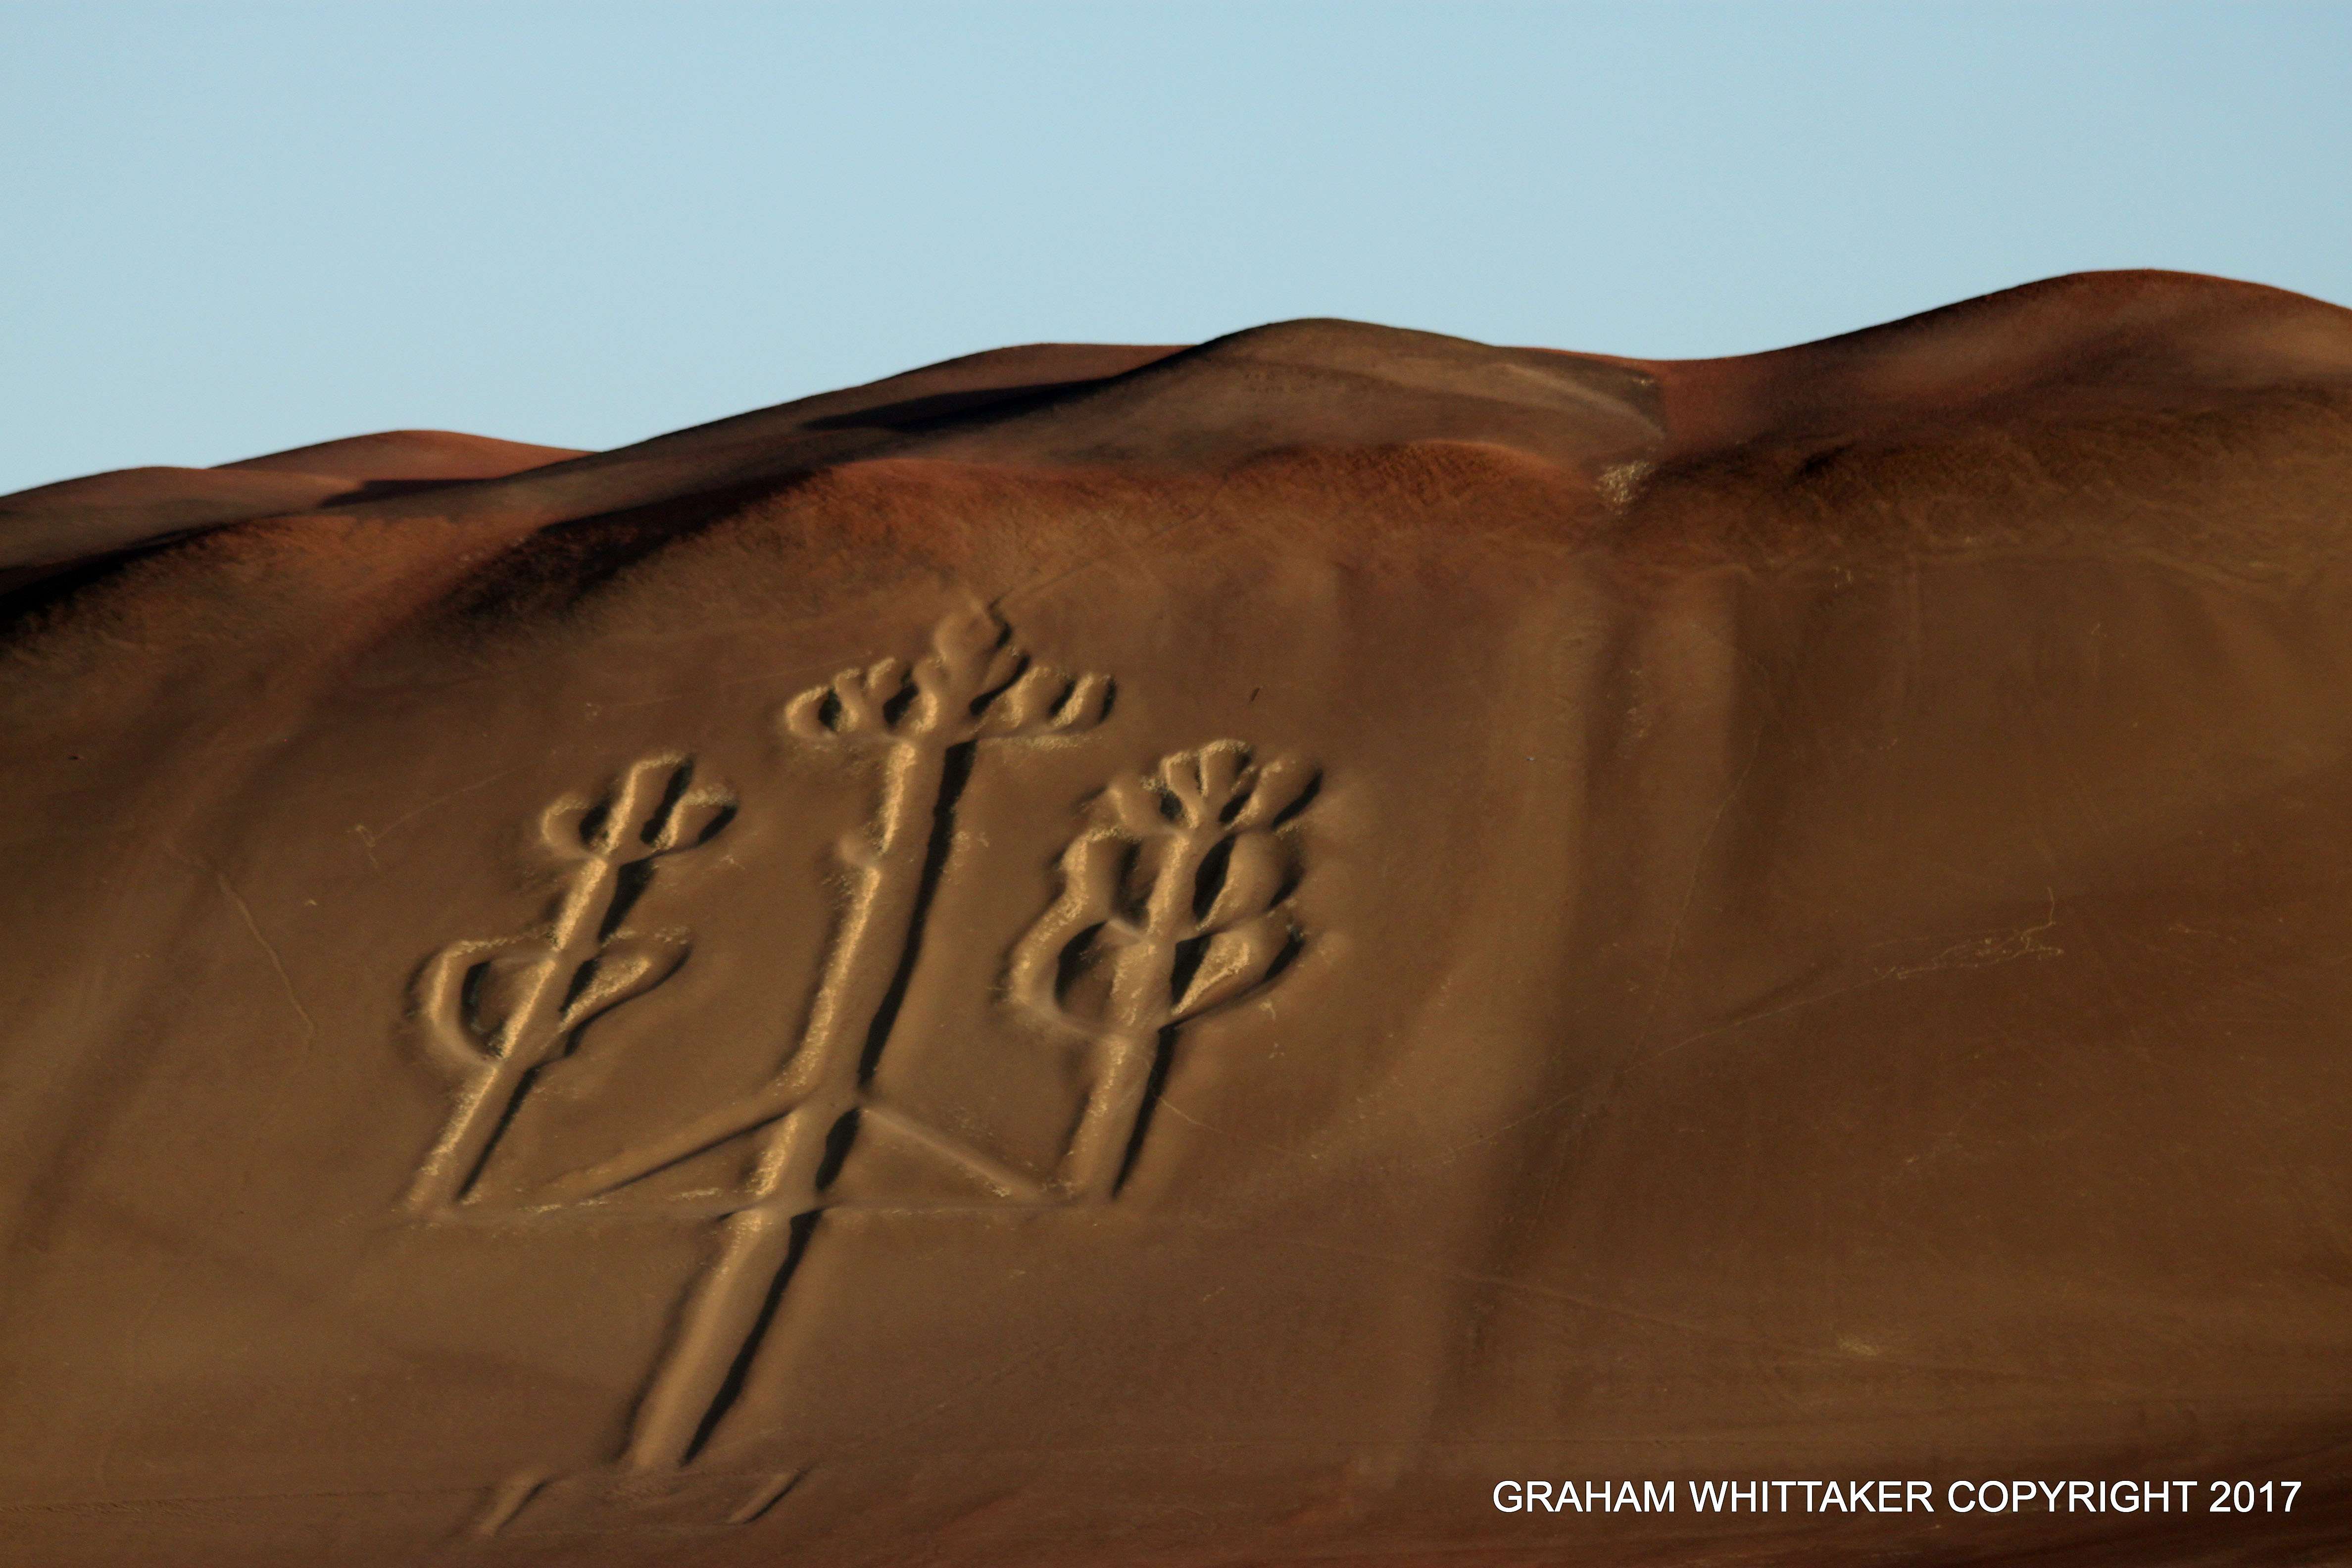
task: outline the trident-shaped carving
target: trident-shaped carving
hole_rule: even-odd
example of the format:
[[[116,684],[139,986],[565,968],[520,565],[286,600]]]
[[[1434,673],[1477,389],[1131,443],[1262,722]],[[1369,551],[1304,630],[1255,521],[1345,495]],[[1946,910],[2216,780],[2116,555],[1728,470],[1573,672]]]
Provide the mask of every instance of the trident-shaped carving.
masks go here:
[[[1040,1179],[876,1099],[870,1082],[920,948],[929,896],[951,847],[959,793],[982,742],[1046,742],[1091,731],[1108,712],[1110,681],[1033,665],[992,615],[978,609],[945,620],[913,665],[890,658],[847,669],[783,705],[779,724],[794,740],[878,763],[874,816],[836,847],[850,886],[795,1043],[760,1088],[529,1194],[527,1212],[596,1214],[623,1189],[717,1145],[748,1138],[751,1173],[733,1193],[696,1194],[680,1211],[719,1217],[711,1251],[636,1405],[616,1474],[565,1479],[560,1488],[625,1506],[693,1484],[693,1461],[726,1414],[853,1144],[880,1136],[956,1170],[1010,1204],[1104,1203],[1117,1194],[1150,1125],[1156,1086],[1182,1026],[1264,988],[1299,945],[1286,903],[1296,878],[1286,826],[1313,794],[1318,770],[1292,755],[1255,763],[1243,742],[1225,739],[1166,756],[1146,775],[1118,777],[1095,798],[1059,862],[1060,893],[1012,952],[1004,999],[1022,1014],[1079,1043],[1089,1088],[1055,1173]],[[542,933],[507,942],[453,943],[424,967],[417,999],[436,1048],[468,1075],[460,1101],[411,1199],[428,1215],[451,1215],[536,1068],[558,1056],[595,1013],[661,982],[686,956],[684,933],[622,929],[656,858],[705,841],[734,810],[723,794],[693,788],[683,759],[656,759],[628,771],[602,804],[561,801],[546,819],[547,838],[580,863]],[[549,1483],[549,1471],[526,1471],[499,1490],[478,1527],[495,1532]],[[791,1477],[771,1478],[727,1517],[747,1519],[778,1496]]]

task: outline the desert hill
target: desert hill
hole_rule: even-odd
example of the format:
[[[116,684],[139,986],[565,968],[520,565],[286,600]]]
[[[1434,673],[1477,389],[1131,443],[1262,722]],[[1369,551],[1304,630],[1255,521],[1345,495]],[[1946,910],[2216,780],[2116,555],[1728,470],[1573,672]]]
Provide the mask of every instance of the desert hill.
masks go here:
[[[1195,346],[1031,345],[978,354],[598,453],[402,430],[196,469],[132,468],[0,497],[0,1548],[48,1568],[375,1563],[2300,1563],[2338,1548],[2352,1519],[2351,1141],[2352,310],[2213,278],[2117,272],[2051,280],[1822,342],[1728,360],[1644,363],[1321,320],[1262,326]],[[2044,1479],[2295,1481],[2294,1511],[2179,1514],[1498,1512],[1496,1484],[1807,1478]]]
[[[2259,286],[2180,274],[2126,272],[2055,279],[1812,344],[1720,361],[1647,362],[1543,350],[1512,350],[1344,321],[1301,321],[1250,330],[1193,348],[1045,344],[988,352],[595,454],[441,432],[388,431],[199,469],[127,469],[0,497],[1,565],[58,559],[65,542],[37,528],[92,527],[89,554],[184,530],[317,510],[383,516],[461,514],[558,522],[869,458],[918,457],[1058,466],[1123,465],[1213,472],[1286,448],[1455,440],[1494,445],[1554,463],[1639,450],[1648,460],[1688,462],[1762,447],[1809,458],[1865,443],[1902,443],[1915,425],[2180,412],[2291,387],[2340,387],[2352,382],[2352,319],[2342,308]],[[369,489],[400,486],[395,505]]]

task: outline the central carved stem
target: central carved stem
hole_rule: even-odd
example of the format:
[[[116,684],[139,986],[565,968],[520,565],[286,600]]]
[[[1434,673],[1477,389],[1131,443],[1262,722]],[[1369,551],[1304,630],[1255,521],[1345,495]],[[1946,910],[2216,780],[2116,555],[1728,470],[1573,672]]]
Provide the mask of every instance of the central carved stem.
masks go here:
[[[784,1069],[794,1108],[757,1135],[757,1154],[746,1206],[722,1223],[717,1252],[684,1310],[679,1332],[641,1402],[624,1462],[641,1470],[682,1465],[707,1436],[740,1370],[755,1352],[782,1275],[793,1261],[796,1222],[820,1207],[828,1149],[858,1102],[862,1060],[910,950],[950,749],[930,735],[891,742],[875,839],[835,940],[800,1047]]]

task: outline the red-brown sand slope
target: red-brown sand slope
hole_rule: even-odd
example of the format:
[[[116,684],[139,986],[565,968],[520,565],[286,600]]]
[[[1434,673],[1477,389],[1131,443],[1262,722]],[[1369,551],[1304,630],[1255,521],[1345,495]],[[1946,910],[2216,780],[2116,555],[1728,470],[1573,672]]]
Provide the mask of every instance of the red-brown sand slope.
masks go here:
[[[1008,348],[594,455],[403,433],[189,472],[133,469],[0,500],[16,579],[0,605],[0,1563],[76,1568],[382,1564],[1013,1565],[2320,1562],[2352,1542],[2352,312],[2247,284],[2139,272],[2057,279],[1822,343],[1735,360],[1653,364],[1310,321],[1192,346]],[[2298,1482],[2292,1513],[1953,1513],[1949,1483],[2018,1479]],[[1691,1481],[1929,1480],[1936,1511],[1695,1513]],[[1497,1481],[1676,1483],[1675,1512],[1498,1512]]]
[[[450,432],[405,430],[334,440],[220,465],[226,471],[287,471],[336,476],[357,481],[437,483],[499,478],[586,455],[579,449],[546,447]]]
[[[439,431],[397,431],[322,443],[204,469],[142,468],[71,479],[0,497],[0,589],[22,585],[71,563],[206,529],[391,493],[397,494],[506,476],[585,455],[578,451]]]

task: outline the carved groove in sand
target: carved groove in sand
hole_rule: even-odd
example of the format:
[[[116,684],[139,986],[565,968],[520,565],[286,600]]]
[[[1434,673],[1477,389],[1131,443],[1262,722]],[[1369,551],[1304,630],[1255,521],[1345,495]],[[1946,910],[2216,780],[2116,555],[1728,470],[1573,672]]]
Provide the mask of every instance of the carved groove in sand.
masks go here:
[[[685,1210],[717,1219],[713,1249],[640,1396],[616,1469],[592,1478],[525,1471],[499,1490],[478,1528],[495,1531],[543,1497],[629,1519],[679,1505],[737,1524],[765,1511],[797,1476],[703,1476],[692,1463],[731,1405],[828,1200],[828,1188],[859,1140],[877,1135],[948,1167],[1012,1207],[1105,1202],[1115,1196],[1148,1129],[1158,1084],[1181,1025],[1246,996],[1274,979],[1299,940],[1285,909],[1295,869],[1276,829],[1307,804],[1316,773],[1295,757],[1254,765],[1243,743],[1225,740],[1165,758],[1150,777],[1119,777],[1101,793],[1059,861],[1060,895],[1016,945],[1006,971],[1007,1001],[1086,1054],[1087,1091],[1057,1171],[1041,1181],[876,1099],[870,1082],[893,1028],[970,769],[998,742],[1034,743],[1083,736],[1108,712],[1110,680],[1032,665],[994,617],[976,613],[943,622],[912,668],[894,658],[848,670],[785,705],[781,725],[797,742],[879,761],[880,795],[871,826],[839,847],[853,883],[796,1041],[763,1087],[606,1161],[554,1181],[513,1218],[605,1210],[632,1184],[722,1143],[751,1139],[751,1177],[719,1203]],[[418,1179],[419,1208],[453,1216],[534,1068],[561,1050],[526,1044],[511,1064],[483,1037],[478,1075]],[[583,843],[646,846],[647,857],[704,842],[732,815],[732,801],[693,789],[684,763],[652,813],[631,781],[583,832]],[[589,1012],[649,989],[684,957],[682,934],[625,948],[607,982],[601,957],[572,992]],[[451,973],[482,973],[487,944],[458,944],[429,963],[420,991],[432,1033],[472,1026]],[[566,900],[551,930],[562,958],[621,940],[617,913],[597,916],[595,871]],[[589,1015],[569,1005],[527,1013],[538,1032],[495,1038],[567,1042]]]
[[[966,616],[938,627],[931,652],[912,668],[888,658],[795,698],[782,713],[787,731],[806,742],[879,752],[883,759],[883,794],[870,836],[842,846],[856,888],[830,949],[799,1045],[765,1091],[616,1165],[587,1173],[574,1192],[582,1198],[606,1192],[724,1140],[758,1128],[754,1173],[743,1205],[723,1221],[716,1254],[688,1299],[676,1337],[640,1403],[624,1460],[632,1469],[674,1468],[687,1461],[717,1422],[730,1370],[755,1347],[775,1284],[806,1240],[837,1141],[854,1133],[861,1081],[895,1021],[897,990],[914,956],[932,858],[943,854],[967,757],[951,755],[983,742],[1066,735],[1095,727],[1107,710],[1110,683],[1099,674],[1071,679],[1025,661],[992,620]]]
[[[1010,996],[1025,1013],[1082,1040],[1090,1057],[1090,1089],[1056,1187],[1076,1202],[1113,1197],[1146,1133],[1155,1085],[1180,1025],[1247,996],[1272,978],[1297,939],[1283,904],[1294,868],[1274,828],[1305,803],[1316,779],[1312,768],[1292,756],[1253,766],[1244,744],[1222,741],[1163,759],[1154,778],[1120,778],[1099,797],[1095,822],[1075,838],[1061,858],[1062,895],[1015,948],[1008,976]]]
[[[539,824],[544,846],[572,868],[542,931],[511,938],[453,942],[436,952],[417,974],[415,998],[425,1039],[443,1062],[461,1075],[462,1087],[442,1136],[422,1163],[407,1198],[418,1214],[446,1215],[466,1200],[493,1147],[541,1068],[567,1053],[593,1017],[663,983],[686,961],[690,946],[685,931],[629,931],[622,925],[649,884],[658,858],[698,847],[722,830],[736,806],[725,791],[694,785],[690,758],[648,758],[629,767],[598,802],[568,795],[550,805]]]

